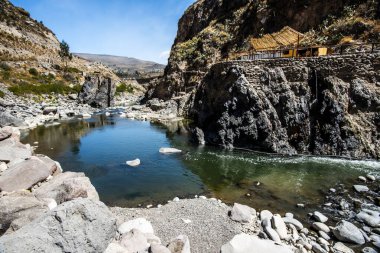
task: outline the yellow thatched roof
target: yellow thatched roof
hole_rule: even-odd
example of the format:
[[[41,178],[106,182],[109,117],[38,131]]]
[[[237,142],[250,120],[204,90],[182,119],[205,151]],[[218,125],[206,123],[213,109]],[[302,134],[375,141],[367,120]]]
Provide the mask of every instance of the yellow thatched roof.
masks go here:
[[[267,34],[260,38],[255,38],[251,39],[251,43],[254,50],[259,51],[277,49],[281,47],[285,47],[295,45],[299,42],[297,41],[300,40],[305,36],[302,34],[295,30],[290,27],[286,26],[278,32],[270,34]]]

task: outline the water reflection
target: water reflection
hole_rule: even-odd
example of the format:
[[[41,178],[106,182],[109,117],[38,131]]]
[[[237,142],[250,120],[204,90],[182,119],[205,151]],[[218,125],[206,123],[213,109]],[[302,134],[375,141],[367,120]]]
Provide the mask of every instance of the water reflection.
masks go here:
[[[98,191],[102,200],[109,205],[128,206],[135,207],[139,204],[163,203],[175,196],[185,197],[207,192],[230,203],[237,202],[245,203],[260,209],[268,208],[272,210],[282,212],[291,210],[297,213],[308,212],[310,209],[300,210],[294,209],[296,203],[306,203],[311,208],[323,201],[322,192],[339,183],[353,183],[358,176],[368,172],[379,173],[380,163],[376,162],[350,161],[308,157],[279,157],[240,151],[227,151],[211,147],[198,147],[189,143],[189,133],[184,122],[177,122],[164,125],[123,119],[99,115],[88,120],[65,122],[60,125],[46,128],[40,127],[32,131],[23,141],[28,143],[39,142],[38,153],[46,154],[59,161],[65,170],[85,172]],[[159,153],[159,147],[170,146],[184,150],[184,154],[167,156]],[[139,158],[143,163],[137,168],[128,167],[124,161]]]

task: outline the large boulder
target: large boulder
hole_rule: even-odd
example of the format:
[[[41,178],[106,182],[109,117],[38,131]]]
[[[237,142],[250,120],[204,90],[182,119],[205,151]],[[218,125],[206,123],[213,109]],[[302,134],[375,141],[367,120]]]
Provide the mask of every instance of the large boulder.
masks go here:
[[[250,235],[242,233],[243,234],[236,235],[231,241],[221,247],[221,253],[264,253],[262,252],[269,253],[291,253],[293,252],[289,247],[275,244],[275,242],[268,240],[263,240],[255,236]]]
[[[114,98],[116,90],[116,86],[112,79],[108,77],[104,77],[99,75],[90,75],[85,77],[85,81],[82,87],[82,89],[78,96],[78,102],[85,103],[97,108],[106,108],[112,106],[114,103]]]
[[[58,167],[55,163],[46,162],[38,157],[33,156],[29,159],[15,164],[9,167],[0,177],[0,191],[4,191],[9,192],[13,191],[30,189],[31,188],[38,183],[47,179],[51,174],[55,173]]]
[[[9,162],[18,159],[22,159],[22,160],[30,158],[32,154],[32,150],[30,146],[31,145],[25,145],[21,143],[17,140],[13,138],[8,138],[0,142],[0,161]]]
[[[53,177],[50,181],[43,184],[33,192],[36,197],[41,198],[50,198],[54,199],[58,204],[75,199],[80,197],[87,198],[95,200],[99,200],[99,196],[96,190],[84,173],[66,172]]]
[[[14,193],[4,196],[0,197],[0,232],[6,232],[9,228],[12,230],[16,230],[21,224],[25,224],[35,219],[40,216],[45,212],[49,210],[48,206],[43,202],[39,200],[30,193],[26,192],[22,192],[18,193]],[[18,226],[14,227],[15,224],[18,224]]]
[[[235,203],[231,211],[231,219],[235,221],[245,223],[249,223],[253,221],[253,220],[256,216],[256,210],[248,206]]]
[[[64,203],[46,214],[26,225],[14,233],[0,237],[0,248],[4,252],[27,252],[32,253],[47,252],[51,253],[72,252],[104,252],[110,242],[116,233],[116,220],[106,206],[100,202],[87,199],[78,199]]]
[[[365,239],[362,234],[360,230],[353,224],[349,222],[342,220],[344,221],[339,222],[335,228],[333,229],[333,233],[335,237],[339,240],[343,242],[353,243],[356,244],[360,244],[360,245],[365,243]]]
[[[27,124],[22,120],[18,118],[17,118],[10,114],[6,112],[0,112],[0,127],[8,126],[21,127],[27,126]]]

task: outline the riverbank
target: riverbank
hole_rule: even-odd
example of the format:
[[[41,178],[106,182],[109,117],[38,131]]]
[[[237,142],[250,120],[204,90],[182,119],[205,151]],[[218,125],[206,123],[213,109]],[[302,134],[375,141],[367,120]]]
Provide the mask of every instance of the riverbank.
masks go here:
[[[60,252],[64,251],[85,252],[102,252],[108,247],[107,252],[118,252],[115,248],[124,249],[139,248],[143,252],[155,243],[173,249],[180,245],[186,248],[189,242],[191,252],[233,252],[246,252],[247,248],[257,250],[251,252],[261,252],[260,247],[269,247],[274,252],[354,252],[340,245],[339,240],[359,253],[365,246],[374,248],[379,247],[379,231],[380,220],[379,195],[379,180],[370,175],[364,175],[358,179],[357,186],[347,185],[340,185],[330,190],[325,204],[309,217],[294,217],[290,213],[275,215],[268,211],[257,210],[241,205],[229,206],[216,199],[208,199],[201,197],[194,199],[182,200],[175,198],[166,205],[142,209],[112,207],[108,208],[100,202],[98,194],[88,178],[82,173],[63,172],[58,163],[45,156],[36,155],[29,144],[24,145],[19,142],[20,134],[17,128],[6,127],[1,129],[0,160],[7,162],[1,163],[0,186],[1,192],[0,203],[2,231],[3,235],[0,239],[0,247],[7,252]],[[173,250],[168,251],[162,247],[153,246],[150,252],[182,252]],[[274,241],[283,246],[277,246],[270,241]],[[302,224],[299,220],[308,220]],[[34,245],[35,251],[29,249]],[[163,251],[152,251],[157,248]],[[180,240],[174,240],[181,235]],[[86,244],[86,240],[92,241]]]

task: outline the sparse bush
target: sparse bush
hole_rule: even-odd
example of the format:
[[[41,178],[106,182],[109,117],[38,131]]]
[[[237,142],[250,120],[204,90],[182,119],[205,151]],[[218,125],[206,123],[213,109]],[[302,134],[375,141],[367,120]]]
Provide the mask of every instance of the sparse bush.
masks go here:
[[[11,75],[10,71],[2,71],[1,76],[2,74],[2,79],[5,80],[9,80]]]
[[[0,90],[0,98],[2,98],[6,95],[5,94],[4,92]]]
[[[39,95],[44,94],[48,94],[52,93],[59,94],[65,94],[76,93],[78,88],[79,87],[75,86],[72,88],[66,85],[62,81],[59,81],[51,83],[36,85],[25,82],[23,82],[17,85],[14,85],[8,89],[16,95],[21,96],[31,94]]]
[[[116,88],[116,92],[119,93],[125,93],[123,92],[133,93],[134,89],[131,85],[127,85],[124,83],[122,83]]]
[[[29,74],[33,75],[34,76],[38,76],[39,74],[37,70],[38,69],[32,68],[29,69]]]
[[[11,67],[7,64],[3,62],[1,62],[0,65],[0,69],[4,70],[5,71],[10,71],[11,69]]]

